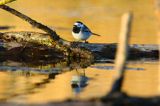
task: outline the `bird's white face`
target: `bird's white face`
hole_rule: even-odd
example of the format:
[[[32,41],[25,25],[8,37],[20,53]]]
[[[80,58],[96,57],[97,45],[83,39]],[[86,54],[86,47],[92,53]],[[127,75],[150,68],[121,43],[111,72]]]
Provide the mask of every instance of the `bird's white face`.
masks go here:
[[[84,25],[81,23],[77,23],[77,22],[73,24],[76,26],[82,28]]]

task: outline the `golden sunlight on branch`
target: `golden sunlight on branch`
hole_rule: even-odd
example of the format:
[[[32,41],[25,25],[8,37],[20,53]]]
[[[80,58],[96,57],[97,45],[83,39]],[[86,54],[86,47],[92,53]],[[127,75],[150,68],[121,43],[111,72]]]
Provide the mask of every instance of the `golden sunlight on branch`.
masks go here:
[[[0,5],[2,5],[12,2],[17,0],[0,0]]]

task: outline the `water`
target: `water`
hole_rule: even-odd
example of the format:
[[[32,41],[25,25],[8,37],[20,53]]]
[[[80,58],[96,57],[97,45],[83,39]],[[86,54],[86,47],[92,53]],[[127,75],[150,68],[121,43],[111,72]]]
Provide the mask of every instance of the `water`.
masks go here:
[[[6,67],[1,66],[0,79],[1,77],[0,84],[4,86],[0,86],[0,101],[3,101],[19,103],[33,103],[31,104],[40,103],[46,103],[56,101],[62,101],[70,99],[74,99],[87,100],[95,98],[99,98],[105,95],[110,89],[114,79],[115,72],[114,68],[114,64],[108,63],[100,63],[96,64],[90,66],[86,68],[78,68],[74,69],[64,68],[59,68],[55,65],[56,66],[49,66],[51,65],[46,66],[32,67],[17,67],[16,69],[10,66]],[[125,81],[123,86],[123,90],[132,96],[148,97],[157,95],[159,93],[158,88],[158,74],[157,76],[158,70],[158,62],[132,62],[127,65],[127,72],[125,77]]]
[[[91,65],[83,62],[79,63],[79,62],[68,63],[64,61],[55,62],[43,62],[36,64],[30,64],[22,62],[8,60],[6,61],[0,62],[0,102],[16,103],[31,104],[37,104],[61,101],[72,99],[81,100],[89,100],[95,98],[99,98],[105,95],[110,91],[114,78],[115,72],[113,59],[111,62],[105,61],[100,63],[96,63]],[[103,0],[97,0],[87,1],[83,0],[79,1],[71,0],[66,1],[48,0],[17,0],[16,2],[9,4],[12,7],[49,26],[56,29],[56,32],[63,38],[72,41],[74,40],[71,34],[71,30],[72,26],[75,21],[80,20],[85,23],[95,32],[104,36],[99,37],[91,37],[88,42],[95,43],[114,43],[118,41],[118,37],[120,28],[120,19],[122,14],[127,11],[133,11],[134,15],[133,27],[131,34],[131,43],[138,44],[159,44],[156,30],[156,20],[154,14],[153,0],[144,0],[146,1],[138,0],[133,1],[129,0],[109,0],[111,1]],[[150,97],[159,95],[160,93],[158,89],[159,85],[158,78],[158,61],[145,61],[132,61],[128,63],[127,67],[127,71],[125,75],[125,81],[123,87],[123,91],[125,91],[128,95],[142,97]],[[42,32],[42,31],[32,27],[27,23],[16,17],[10,14],[5,11],[0,10],[0,26],[2,26],[0,29],[1,32],[12,31],[35,31]],[[6,30],[3,26],[11,26],[11,28]]]

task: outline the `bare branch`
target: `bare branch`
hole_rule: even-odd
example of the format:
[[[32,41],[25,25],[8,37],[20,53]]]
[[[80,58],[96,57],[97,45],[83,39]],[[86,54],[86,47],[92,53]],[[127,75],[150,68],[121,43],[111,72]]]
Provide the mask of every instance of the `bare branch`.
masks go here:
[[[14,9],[9,7],[10,6],[2,5],[0,7],[1,8],[13,14],[26,21],[31,24],[31,25],[44,31],[51,35],[51,36],[55,41],[58,40],[59,40],[59,36],[57,35],[55,31],[54,31],[48,27],[38,22],[23,14]]]
[[[14,1],[16,0],[0,0],[0,5],[3,5]]]

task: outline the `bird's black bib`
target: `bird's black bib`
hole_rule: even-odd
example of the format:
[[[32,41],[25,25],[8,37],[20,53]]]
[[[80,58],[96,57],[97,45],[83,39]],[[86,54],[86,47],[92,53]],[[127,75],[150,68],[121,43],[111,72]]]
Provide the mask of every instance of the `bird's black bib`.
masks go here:
[[[73,29],[74,34],[75,33],[79,33],[81,29],[80,27],[74,26]]]

